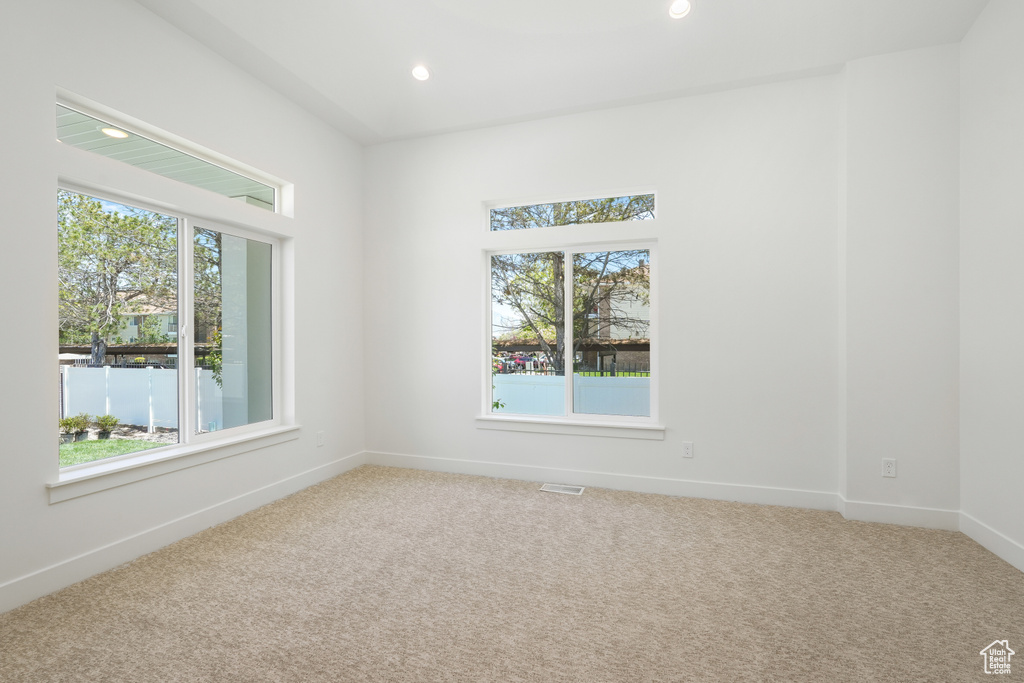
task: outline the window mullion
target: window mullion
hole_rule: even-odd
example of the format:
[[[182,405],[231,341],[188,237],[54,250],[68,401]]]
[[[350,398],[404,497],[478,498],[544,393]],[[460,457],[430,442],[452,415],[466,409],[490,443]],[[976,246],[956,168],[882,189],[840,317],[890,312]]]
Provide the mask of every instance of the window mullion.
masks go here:
[[[565,381],[565,403],[567,416],[574,416],[574,379],[575,347],[573,317],[573,275],[574,252],[567,250],[563,252],[564,261],[563,270],[563,304],[564,308],[563,317],[565,348],[563,364]]]
[[[271,356],[272,418],[279,421],[286,418],[284,414],[284,395],[282,370],[280,361],[283,351],[284,337],[282,330],[284,326],[278,322],[284,314],[282,295],[283,288],[282,281],[282,248],[279,241],[271,245],[271,318],[272,322],[271,341],[272,352]],[[287,419],[291,420],[294,416],[288,415]]]
[[[482,388],[483,392],[483,411],[484,415],[494,413],[495,388],[494,377],[494,360],[496,348],[493,337],[493,283],[492,269],[493,265],[493,254],[484,251],[485,266],[484,270],[486,277],[482,290],[484,294],[484,324],[485,328],[484,337],[486,345],[485,357],[487,361],[487,370]]]
[[[183,218],[179,220],[179,311],[180,319],[178,340],[179,364],[179,439],[182,444],[190,443],[195,432],[194,417],[194,408],[197,392],[195,372],[194,340],[195,334],[193,327],[195,323],[193,299],[194,291],[194,273],[192,229],[190,220]]]

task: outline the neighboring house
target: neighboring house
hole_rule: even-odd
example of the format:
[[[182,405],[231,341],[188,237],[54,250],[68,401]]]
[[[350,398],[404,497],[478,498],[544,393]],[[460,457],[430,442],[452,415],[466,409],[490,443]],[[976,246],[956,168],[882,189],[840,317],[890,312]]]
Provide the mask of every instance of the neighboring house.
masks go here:
[[[650,309],[641,293],[634,288],[624,288],[620,285],[618,290],[608,297],[602,299],[592,313],[588,316],[590,320],[589,331],[591,338],[617,340],[630,339],[648,339],[650,319]],[[625,319],[643,322],[635,322],[628,326],[615,323]]]
[[[170,311],[147,305],[142,305],[139,311],[123,315],[121,326],[117,333],[113,335],[114,339],[120,338],[124,343],[135,343],[140,341],[144,335],[158,335],[171,338],[166,341],[173,341],[178,333],[178,311]]]
[[[621,282],[598,285],[605,294],[610,287],[615,290],[599,298],[599,304],[588,314],[589,324],[589,336],[593,338],[614,340],[637,339],[645,339],[649,338],[650,312],[650,287],[649,280],[651,267],[642,261],[639,266],[631,271],[639,274],[633,282]]]
[[[621,283],[614,285],[615,289],[609,296],[601,297],[598,304],[588,316],[589,341],[584,343],[581,360],[584,366],[605,371],[625,370],[630,371],[646,371],[650,369],[649,329],[650,325],[650,300],[649,279],[643,284],[625,285]],[[649,276],[649,266],[641,264],[640,268]]]
[[[141,357],[145,362],[172,365],[176,363],[179,323],[179,315],[177,309],[152,305],[136,299],[126,304],[131,310],[120,315],[120,324],[116,332],[106,336],[107,350],[105,363],[116,365],[143,362],[135,360]],[[88,365],[92,361],[87,335],[78,335],[83,338],[62,342],[60,346],[61,364]],[[195,344],[196,353],[201,363],[207,358],[209,337],[197,338]]]

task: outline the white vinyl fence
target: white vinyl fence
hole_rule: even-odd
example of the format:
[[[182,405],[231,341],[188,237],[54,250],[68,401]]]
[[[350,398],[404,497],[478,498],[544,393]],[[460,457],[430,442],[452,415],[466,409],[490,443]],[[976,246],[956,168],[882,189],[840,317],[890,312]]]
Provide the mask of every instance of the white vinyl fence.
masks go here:
[[[123,368],[107,367],[97,368],[61,366],[61,374],[64,415],[87,414],[91,416],[110,414],[117,417],[120,423],[147,427],[151,432],[156,428],[178,429],[178,391],[177,370],[158,368]],[[221,389],[217,385],[210,370],[196,369],[198,393],[198,424],[203,430],[223,424]]]
[[[574,407],[576,413],[634,416],[650,416],[650,377],[622,377],[574,375]],[[521,374],[497,374],[492,376],[493,400],[501,400],[505,405],[496,412],[540,415],[565,415],[564,377],[560,376]]]

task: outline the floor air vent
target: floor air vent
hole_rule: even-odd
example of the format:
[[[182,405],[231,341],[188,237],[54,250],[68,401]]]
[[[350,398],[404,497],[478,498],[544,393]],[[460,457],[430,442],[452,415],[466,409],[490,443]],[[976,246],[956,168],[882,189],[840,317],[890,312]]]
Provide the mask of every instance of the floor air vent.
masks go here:
[[[584,487],[580,486],[550,484],[546,483],[541,487],[541,491],[576,495],[580,495],[584,492]]]

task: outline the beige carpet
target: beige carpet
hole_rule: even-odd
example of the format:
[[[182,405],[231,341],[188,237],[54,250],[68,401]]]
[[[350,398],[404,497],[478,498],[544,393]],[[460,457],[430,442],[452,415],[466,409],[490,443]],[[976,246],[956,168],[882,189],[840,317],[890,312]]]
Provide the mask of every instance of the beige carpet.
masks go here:
[[[289,681],[304,682],[383,681],[985,681],[979,650],[999,638],[1019,652],[1008,680],[1024,680],[1024,575],[959,533],[843,521],[834,513],[589,489],[581,497],[538,492],[538,484],[366,466],[0,616],[0,681]]]

